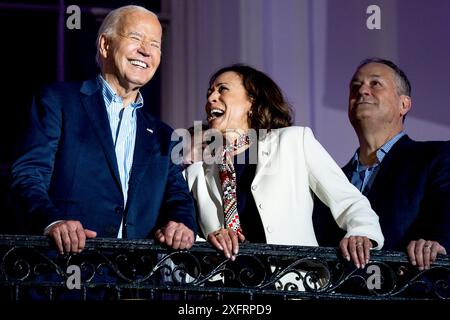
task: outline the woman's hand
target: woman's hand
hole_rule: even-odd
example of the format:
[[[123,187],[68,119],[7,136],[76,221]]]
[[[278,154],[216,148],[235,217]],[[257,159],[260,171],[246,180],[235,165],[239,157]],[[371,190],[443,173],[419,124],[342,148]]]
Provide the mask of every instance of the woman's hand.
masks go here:
[[[362,236],[351,236],[340,241],[340,248],[342,252],[343,257],[348,261],[352,260],[357,268],[364,268],[366,264],[368,264],[370,257],[370,250],[373,246],[371,241],[368,237]]]
[[[241,233],[236,233],[234,230],[221,228],[221,229],[215,231],[208,234],[208,240],[214,247],[223,252],[226,257],[234,261],[238,253],[239,247],[239,242],[245,241],[245,236]]]

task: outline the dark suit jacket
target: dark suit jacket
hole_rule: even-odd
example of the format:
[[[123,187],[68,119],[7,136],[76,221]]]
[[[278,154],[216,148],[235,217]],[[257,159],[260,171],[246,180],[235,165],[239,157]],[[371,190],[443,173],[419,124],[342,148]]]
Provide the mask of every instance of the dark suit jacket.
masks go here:
[[[172,128],[157,120],[141,109],[137,109],[137,129],[134,156],[129,184],[128,198],[126,206],[123,202],[123,197],[110,127],[100,86],[95,79],[81,83],[54,84],[43,89],[33,101],[29,126],[17,159],[12,165],[11,176],[12,181],[11,190],[13,199],[20,204],[21,211],[26,214],[18,219],[27,227],[23,232],[42,234],[45,227],[56,220],[79,220],[85,228],[97,231],[98,237],[116,237],[123,216],[127,238],[141,238],[152,237],[155,229],[170,220],[183,223],[196,232],[195,211],[192,198],[182,174],[182,167],[173,164],[170,157],[171,150],[175,142],[171,141]]]
[[[405,135],[396,143],[380,164],[379,171],[367,196],[375,212],[379,215],[381,227],[385,238],[385,243],[383,249],[390,250],[404,251],[411,240],[423,239],[438,241],[450,253],[450,142],[439,142],[435,141],[423,142],[415,142]],[[316,198],[313,218],[319,244],[326,246],[337,246],[344,235],[338,228],[327,208]],[[352,170],[351,161],[342,168],[350,181]]]

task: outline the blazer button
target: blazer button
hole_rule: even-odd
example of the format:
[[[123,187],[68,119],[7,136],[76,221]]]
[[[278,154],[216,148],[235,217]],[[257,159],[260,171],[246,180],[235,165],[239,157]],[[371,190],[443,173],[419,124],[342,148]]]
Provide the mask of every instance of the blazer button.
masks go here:
[[[257,189],[257,185],[253,185],[251,188],[253,191]]]
[[[263,210],[263,207],[261,203],[259,205],[258,203],[258,208],[261,210]]]
[[[118,214],[123,214],[123,208],[124,210],[123,206],[118,206],[115,208],[115,212]]]
[[[273,228],[271,226],[267,226],[266,229],[268,233],[272,233],[273,232]]]

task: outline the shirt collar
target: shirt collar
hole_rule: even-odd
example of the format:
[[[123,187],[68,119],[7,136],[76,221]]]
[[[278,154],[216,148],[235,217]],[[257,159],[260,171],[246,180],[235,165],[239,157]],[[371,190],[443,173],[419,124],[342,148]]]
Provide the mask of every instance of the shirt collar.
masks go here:
[[[105,101],[106,106],[109,106],[113,101],[116,102],[121,102],[124,100],[119,96],[117,95],[113,89],[109,84],[102,76],[100,73],[97,78],[97,80],[100,85],[102,89],[102,93]],[[136,109],[143,107],[143,99],[142,95],[138,90],[138,94],[135,102],[129,105],[133,108]]]
[[[376,152],[377,162],[372,166],[376,166],[381,162],[397,141],[405,135],[405,132],[401,131],[396,135],[379,148]],[[355,153],[352,159],[352,166],[358,171],[365,169],[368,166],[363,166],[359,161],[359,148],[358,148]]]

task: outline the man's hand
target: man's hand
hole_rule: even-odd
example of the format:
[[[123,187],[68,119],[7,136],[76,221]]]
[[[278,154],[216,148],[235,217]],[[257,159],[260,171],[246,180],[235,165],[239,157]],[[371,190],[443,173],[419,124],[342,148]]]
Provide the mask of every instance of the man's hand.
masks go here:
[[[47,230],[45,234],[52,238],[55,242],[60,254],[69,253],[79,253],[83,250],[85,246],[85,242],[86,238],[95,238],[97,234],[95,231],[84,229],[80,221],[68,220],[63,220],[58,222],[53,225]]]
[[[245,242],[245,236],[241,233],[237,233],[230,229],[226,229],[222,228],[208,234],[208,240],[214,247],[223,252],[226,257],[234,261],[238,252],[239,248],[239,242]]]
[[[372,244],[371,240],[367,237],[363,236],[351,236],[340,241],[340,248],[342,252],[343,257],[348,261],[350,261],[350,256],[357,268],[364,268],[369,261],[370,257],[370,249],[372,248]]]
[[[174,249],[187,249],[191,248],[194,242],[194,232],[182,223],[178,223],[173,221],[169,221],[165,226],[159,229],[155,233],[155,238],[162,243],[164,243]]]
[[[407,253],[410,261],[412,265],[417,266],[419,270],[429,269],[432,262],[436,261],[437,254],[447,254],[445,248],[436,241],[420,239],[418,240],[413,240],[408,244],[407,249]]]

